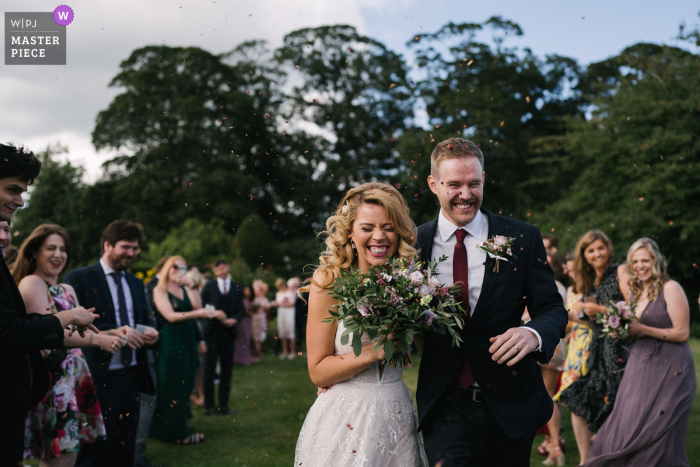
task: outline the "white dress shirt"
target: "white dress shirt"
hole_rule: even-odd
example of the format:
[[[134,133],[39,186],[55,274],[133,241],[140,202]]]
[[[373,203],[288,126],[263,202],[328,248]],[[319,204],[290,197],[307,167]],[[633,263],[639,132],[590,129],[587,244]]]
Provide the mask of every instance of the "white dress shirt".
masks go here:
[[[455,231],[461,228],[468,232],[464,240],[468,259],[469,293],[469,303],[472,315],[474,313],[482,288],[484,278],[487,253],[478,247],[488,239],[489,226],[487,217],[479,210],[472,222],[462,227],[456,225],[446,218],[441,210],[438,219],[438,225],[434,239],[431,261],[435,261],[444,255],[448,259],[438,264],[439,281],[449,286],[454,283],[453,274],[453,257],[456,240]],[[538,332],[531,328],[525,327],[538,338],[538,346],[536,350],[541,350],[542,341]]]
[[[221,294],[223,295],[230,292],[231,286],[231,280],[230,276],[228,276],[224,279],[220,279],[222,278],[217,277],[217,283]]]
[[[128,283],[124,274],[121,277],[121,282],[124,292],[129,323],[121,323],[118,295],[118,290],[116,280],[111,274],[117,272],[112,268],[100,257],[100,263],[106,276],[107,281],[110,291],[115,313],[115,317],[117,328],[126,325],[135,328],[133,301]],[[108,370],[118,370],[124,368],[121,357],[121,347],[112,357]],[[132,362],[130,366],[136,365],[136,351],[133,351]]]

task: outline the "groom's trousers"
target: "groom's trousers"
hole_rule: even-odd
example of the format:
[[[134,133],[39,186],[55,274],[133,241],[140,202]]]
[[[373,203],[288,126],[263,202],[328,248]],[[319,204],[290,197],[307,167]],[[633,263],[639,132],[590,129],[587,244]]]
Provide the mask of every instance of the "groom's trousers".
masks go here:
[[[473,389],[465,390],[453,382],[440,400],[431,421],[423,430],[426,453],[431,466],[440,465],[444,467],[525,467],[530,465],[530,456],[535,433],[516,439],[507,438],[479,393],[475,399]],[[442,460],[442,464],[437,463]]]

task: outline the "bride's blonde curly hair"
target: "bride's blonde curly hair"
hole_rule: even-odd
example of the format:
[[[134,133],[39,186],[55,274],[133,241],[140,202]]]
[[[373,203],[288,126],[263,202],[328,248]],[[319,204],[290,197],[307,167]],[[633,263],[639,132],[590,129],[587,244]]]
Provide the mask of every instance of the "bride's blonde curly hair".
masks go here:
[[[392,186],[384,183],[374,182],[363,184],[348,191],[334,214],[327,219],[325,231],[321,232],[320,236],[325,236],[325,249],[319,257],[319,263],[315,270],[314,277],[322,279],[318,281],[313,277],[310,282],[320,288],[330,288],[334,280],[340,276],[341,272],[347,270],[356,263],[355,253],[352,248],[349,236],[352,232],[358,209],[363,204],[379,205],[385,208],[399,238],[396,256],[407,259],[412,258],[416,253],[415,245],[417,238],[417,229],[410,215],[409,209],[402,195]]]

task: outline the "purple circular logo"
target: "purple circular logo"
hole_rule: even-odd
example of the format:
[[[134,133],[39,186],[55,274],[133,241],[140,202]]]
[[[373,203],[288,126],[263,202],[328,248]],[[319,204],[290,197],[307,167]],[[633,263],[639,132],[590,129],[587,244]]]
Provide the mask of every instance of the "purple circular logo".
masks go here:
[[[64,5],[60,5],[54,10],[53,15],[54,20],[57,24],[62,26],[66,26],[72,22],[74,18],[74,13],[72,9],[68,6]]]

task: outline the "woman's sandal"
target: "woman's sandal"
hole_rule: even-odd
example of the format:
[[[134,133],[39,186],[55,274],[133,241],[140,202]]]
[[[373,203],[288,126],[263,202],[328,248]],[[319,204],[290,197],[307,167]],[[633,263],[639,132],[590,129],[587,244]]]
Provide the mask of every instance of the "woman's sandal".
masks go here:
[[[565,457],[560,447],[557,447],[552,450],[553,457],[549,457],[541,464],[551,466],[555,465],[558,466],[565,466]]]
[[[546,435],[544,440],[542,444],[538,446],[537,450],[540,455],[544,457],[547,457],[549,452],[548,450],[549,442],[549,435]]]
[[[205,436],[201,433],[192,433],[187,437],[183,439],[174,441],[176,445],[189,445],[198,444],[205,441]]]

